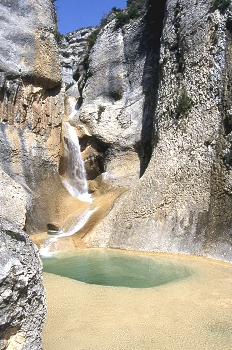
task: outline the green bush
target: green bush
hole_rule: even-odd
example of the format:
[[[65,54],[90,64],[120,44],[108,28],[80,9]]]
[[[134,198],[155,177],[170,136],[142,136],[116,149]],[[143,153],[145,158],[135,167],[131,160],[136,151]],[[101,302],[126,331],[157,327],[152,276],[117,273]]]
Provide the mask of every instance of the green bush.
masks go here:
[[[59,31],[55,30],[54,33],[53,31],[54,37],[59,47],[62,43],[63,37],[63,36]]]
[[[178,117],[181,115],[186,115],[192,107],[192,101],[188,96],[186,89],[187,88],[183,88],[180,94],[178,101],[177,108],[176,112]]]
[[[101,105],[99,105],[98,108],[98,118],[100,118],[101,114],[105,111],[106,107]]]
[[[138,0],[128,0],[127,2],[127,6],[126,11],[120,10],[121,9],[116,9],[116,11],[113,7],[115,14],[116,12],[116,23],[115,28],[117,29],[128,23],[129,23],[130,20],[135,19],[143,15],[146,9],[147,4],[147,0],[142,0],[144,1]]]
[[[72,83],[68,83],[65,87],[65,91],[66,91],[75,84],[73,83],[75,82],[70,82]]]
[[[231,0],[213,0],[212,6],[212,10],[214,11],[218,9],[219,10],[222,12],[225,11],[230,4]]]
[[[116,7],[115,5],[111,10],[111,12],[118,12],[123,11],[121,9]]]
[[[148,0],[127,0],[127,7],[129,8],[133,6],[138,8],[138,10],[143,11],[141,10],[145,10],[147,6]]]
[[[88,70],[89,66],[89,53],[85,55],[81,63],[86,71]]]
[[[98,28],[92,32],[88,37],[87,39],[87,43],[88,47],[87,52],[83,59],[81,63],[86,71],[89,69],[89,56],[91,48],[93,47],[96,41],[98,35],[100,31],[100,28]]]
[[[95,30],[88,36],[87,41],[88,46],[88,50],[89,52],[94,45],[96,41],[98,35],[100,31],[99,27],[98,29]]]
[[[62,54],[63,57],[68,58],[73,54],[71,53],[66,51],[65,50]]]
[[[115,28],[117,29],[128,23],[130,20],[130,19],[127,13],[126,13],[121,10],[116,13],[116,21]]]

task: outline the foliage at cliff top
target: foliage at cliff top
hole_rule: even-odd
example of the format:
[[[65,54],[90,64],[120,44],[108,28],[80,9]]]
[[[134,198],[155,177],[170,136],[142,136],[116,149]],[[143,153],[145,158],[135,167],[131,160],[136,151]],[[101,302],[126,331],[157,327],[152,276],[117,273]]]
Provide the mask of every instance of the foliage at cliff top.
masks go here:
[[[148,0],[142,0],[144,1],[136,0],[127,0],[127,7],[125,11],[115,8],[111,10],[116,13],[116,21],[115,28],[117,29],[128,23],[131,19],[135,19],[141,16],[145,13],[146,7],[147,9]]]
[[[89,67],[89,57],[90,51],[94,45],[97,39],[98,35],[100,31],[107,23],[109,17],[113,12],[115,15],[116,22],[115,26],[115,30],[121,27],[132,19],[136,19],[144,14],[148,4],[148,0],[127,0],[127,6],[126,10],[123,10],[116,7],[113,7],[111,11],[108,15],[103,17],[98,28],[92,32],[89,36],[87,40],[88,49],[86,54],[83,59],[82,64],[86,71]]]

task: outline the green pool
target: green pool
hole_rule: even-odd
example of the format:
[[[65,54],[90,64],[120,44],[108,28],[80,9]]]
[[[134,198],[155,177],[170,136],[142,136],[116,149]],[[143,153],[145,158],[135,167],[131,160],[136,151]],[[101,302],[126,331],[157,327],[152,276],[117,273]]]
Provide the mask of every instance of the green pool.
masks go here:
[[[160,260],[157,258],[140,255],[134,255],[119,251],[101,250],[89,250],[79,251],[74,254],[60,254],[47,258],[42,258],[44,271],[90,284],[135,288],[149,288],[175,282],[186,278],[192,274],[192,271],[179,263],[175,263],[172,259],[165,259]]]

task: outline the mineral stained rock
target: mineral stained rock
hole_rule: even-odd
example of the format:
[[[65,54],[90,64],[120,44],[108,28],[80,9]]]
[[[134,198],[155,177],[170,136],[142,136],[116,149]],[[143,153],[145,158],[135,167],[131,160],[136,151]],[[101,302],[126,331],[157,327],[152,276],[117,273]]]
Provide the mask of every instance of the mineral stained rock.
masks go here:
[[[38,185],[58,168],[59,156],[59,140],[62,109],[63,103],[60,98],[61,73],[59,67],[58,50],[55,38],[56,25],[55,20],[55,13],[52,1],[48,0],[25,0],[15,1],[1,1],[0,8],[1,15],[0,28],[1,35],[0,42],[0,191],[1,202],[0,213],[0,349],[41,349],[41,332],[46,313],[44,288],[42,284],[42,266],[37,249],[25,232],[26,216],[30,224],[30,213],[36,212],[33,207],[39,207],[41,213],[41,206],[36,206],[38,199]],[[56,177],[59,178],[58,171]]]

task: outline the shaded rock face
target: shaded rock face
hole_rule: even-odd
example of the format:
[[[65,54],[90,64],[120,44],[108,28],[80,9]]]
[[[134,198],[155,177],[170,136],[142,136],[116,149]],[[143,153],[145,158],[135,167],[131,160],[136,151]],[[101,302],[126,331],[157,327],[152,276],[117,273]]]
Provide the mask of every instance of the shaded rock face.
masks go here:
[[[26,213],[26,206],[27,198],[23,187],[13,180],[5,173],[1,169],[0,174],[0,190],[1,196],[0,219],[0,349],[42,349],[41,344],[41,333],[46,313],[45,298],[44,296],[45,292],[42,283],[42,265],[39,257],[38,250],[30,240],[27,234],[22,230],[25,225]]]
[[[153,121],[153,151],[150,163],[144,175],[135,186],[120,198],[111,212],[85,240],[89,245],[140,250],[195,254],[231,261],[231,211],[232,207],[231,194],[231,37],[230,21],[231,15],[231,5],[222,11],[212,9],[211,1],[179,1],[167,0],[159,64],[159,79],[158,102]],[[92,120],[88,122],[93,130],[97,130],[97,123]]]

